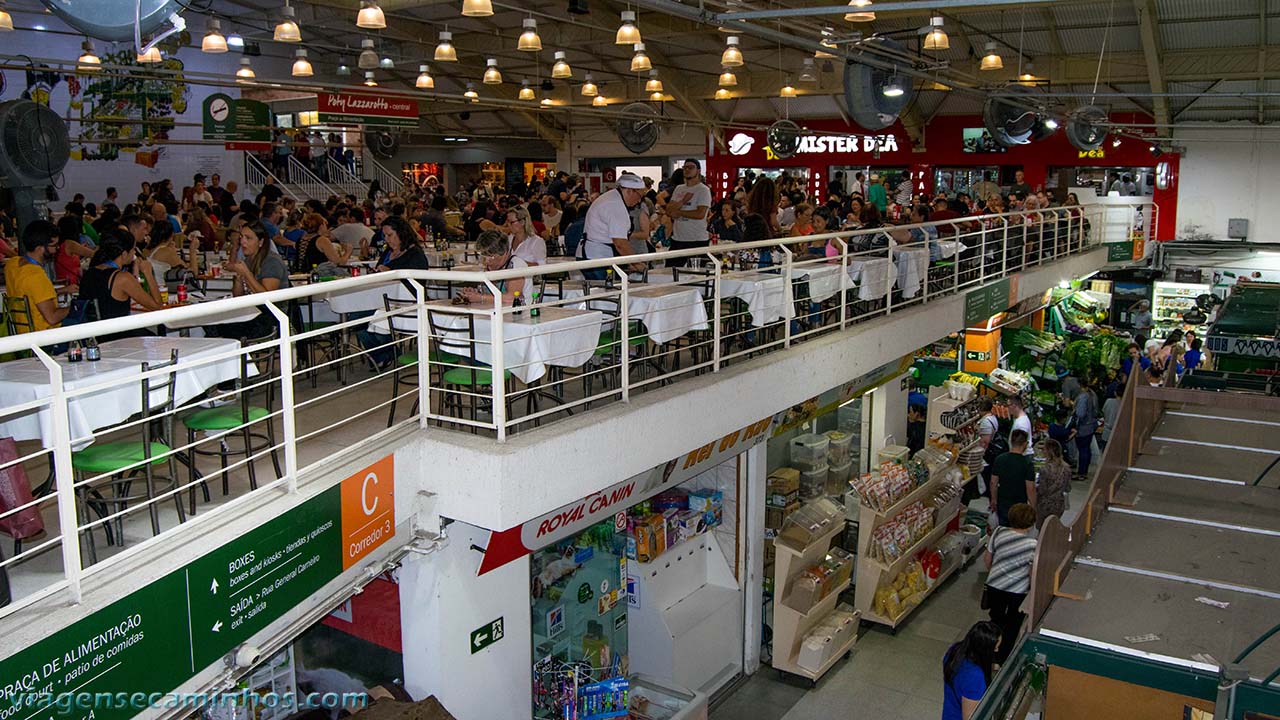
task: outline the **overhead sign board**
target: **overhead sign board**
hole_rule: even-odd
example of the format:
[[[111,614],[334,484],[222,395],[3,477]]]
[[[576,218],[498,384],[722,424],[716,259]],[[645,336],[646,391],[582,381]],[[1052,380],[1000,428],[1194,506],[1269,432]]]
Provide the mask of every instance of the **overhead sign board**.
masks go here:
[[[1004,278],[991,284],[966,292],[964,303],[964,322],[966,327],[976,325],[1009,308],[1015,299],[1012,292],[1011,278]]]
[[[416,99],[389,96],[373,93],[335,92],[320,92],[317,97],[318,123],[323,124],[356,124],[416,128],[419,124],[419,107]]]
[[[395,536],[393,456],[388,456],[300,505],[93,614],[0,661],[0,717],[15,720],[125,720],[145,710],[151,694],[169,693],[304,601],[347,568]],[[68,697],[107,693],[126,702],[108,702],[98,697],[79,704]]]
[[[207,97],[202,106],[202,139],[224,141],[228,150],[265,151],[270,149],[271,137],[271,122],[269,106],[264,102],[246,99],[238,99],[222,93],[214,93]]]

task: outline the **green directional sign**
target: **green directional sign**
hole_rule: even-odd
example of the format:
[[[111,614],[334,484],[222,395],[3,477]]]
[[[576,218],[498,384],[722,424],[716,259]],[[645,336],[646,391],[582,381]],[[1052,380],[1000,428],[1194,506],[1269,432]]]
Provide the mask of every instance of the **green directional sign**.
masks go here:
[[[1111,243],[1107,243],[1107,258],[1108,262],[1120,262],[1131,261],[1133,258],[1134,245],[1132,241],[1127,242]]]
[[[964,315],[964,322],[967,327],[980,323],[1010,307],[1014,300],[1011,296],[1011,282],[1009,278],[1004,278],[991,284],[967,292],[965,296]]]
[[[475,654],[500,640],[504,637],[504,618],[501,617],[475,630],[470,633],[470,642],[471,654]]]
[[[0,661],[0,720],[125,720],[146,710],[149,703],[174,701],[166,695],[285,614],[394,535],[394,460],[390,455],[303,504],[40,641]]]

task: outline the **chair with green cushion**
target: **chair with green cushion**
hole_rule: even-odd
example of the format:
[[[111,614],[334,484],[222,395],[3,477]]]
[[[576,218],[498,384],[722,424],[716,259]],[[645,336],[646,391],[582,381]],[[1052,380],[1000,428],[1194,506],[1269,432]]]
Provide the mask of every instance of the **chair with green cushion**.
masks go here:
[[[475,314],[433,308],[428,311],[429,341],[436,347],[435,351],[453,359],[440,365],[444,369],[440,377],[441,415],[449,414],[450,410],[456,411],[456,417],[461,418],[464,410],[468,412],[470,421],[476,422],[481,408],[493,405],[487,398],[482,401],[480,395],[491,395],[493,379],[491,367],[471,361],[476,343]],[[511,389],[512,373],[505,369],[503,378],[505,391],[506,418],[511,419]],[[476,425],[470,425],[473,434],[479,429]]]
[[[222,495],[229,495],[228,467],[230,455],[244,455],[251,490],[257,489],[255,456],[265,451],[269,451],[277,479],[284,475],[277,453],[276,437],[272,420],[276,387],[279,380],[278,361],[279,357],[278,330],[267,336],[242,340],[241,368],[233,392],[235,396],[232,402],[198,410],[182,419],[187,431],[187,443],[191,457],[189,468],[189,502],[191,515],[196,513],[195,487],[197,480],[196,459],[200,456],[218,456],[221,467]],[[218,441],[217,450],[202,450],[198,448],[197,433],[206,433],[203,442]],[[238,434],[242,444],[242,449],[231,449],[227,439]],[[251,398],[259,390],[265,395],[262,405],[254,405]],[[207,483],[200,481],[205,502],[210,500]],[[262,425],[258,432],[252,431],[253,425]]]
[[[81,524],[88,525],[88,510],[93,509],[102,520],[108,544],[124,545],[123,514],[130,502],[146,501],[154,536],[160,533],[159,513],[155,500],[158,491],[172,493],[180,523],[186,519],[174,465],[174,454],[171,450],[178,353],[175,348],[168,362],[156,364],[141,363],[141,421],[132,424],[141,428],[141,439],[96,443],[72,454],[72,467],[77,476],[76,495],[84,518]],[[91,526],[81,530],[86,534],[91,562],[97,563],[96,546]],[[140,474],[145,484],[142,491],[130,494],[131,485]],[[169,475],[159,479],[154,473],[157,465],[168,465]],[[167,368],[169,372],[155,377],[146,377],[147,373]],[[115,513],[115,542],[108,518]],[[110,498],[102,492],[108,489],[112,491]]]
[[[392,338],[391,348],[397,353],[394,364],[392,393],[387,426],[393,425],[401,384],[418,387],[417,372],[407,373],[403,372],[418,365],[419,359],[417,348],[418,335],[416,314],[406,314],[404,310],[416,308],[416,300],[395,299],[384,293],[383,298],[384,307],[387,313],[399,313],[388,317],[388,323]],[[444,368],[462,365],[460,357],[434,346],[428,351],[428,369],[431,381],[436,384],[443,382]],[[416,397],[410,413],[411,417],[418,411],[419,403]]]
[[[602,312],[606,316],[592,360],[603,365],[603,370],[583,369],[582,374],[584,398],[592,395],[594,382],[597,374],[605,387],[620,387],[621,365],[623,349],[622,344],[621,298],[616,295],[599,296],[591,292],[587,305],[588,309]],[[643,377],[645,365],[648,358],[649,337],[640,322],[632,320],[628,324],[626,352],[632,357],[630,365],[633,379]],[[588,292],[595,287],[588,285]]]

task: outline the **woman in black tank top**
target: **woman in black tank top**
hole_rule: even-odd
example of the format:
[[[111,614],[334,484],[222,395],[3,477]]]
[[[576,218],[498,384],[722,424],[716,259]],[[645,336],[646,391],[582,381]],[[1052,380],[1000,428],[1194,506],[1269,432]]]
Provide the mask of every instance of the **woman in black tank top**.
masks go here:
[[[136,255],[134,237],[116,229],[102,236],[89,268],[82,276],[79,297],[83,301],[96,301],[97,316],[90,309],[86,314],[86,320],[107,320],[130,315],[134,303],[149,311],[161,309],[159,287],[149,261]],[[100,341],[150,333],[132,331],[99,336]],[[139,280],[134,274],[135,268],[147,282],[148,289],[144,290]]]

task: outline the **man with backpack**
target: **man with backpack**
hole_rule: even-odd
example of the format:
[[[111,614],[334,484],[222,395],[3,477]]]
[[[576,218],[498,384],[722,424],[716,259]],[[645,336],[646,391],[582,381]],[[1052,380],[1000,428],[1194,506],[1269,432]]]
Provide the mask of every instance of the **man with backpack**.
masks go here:
[[[976,493],[971,490],[966,491],[963,498],[965,505],[968,501],[980,496],[989,496],[991,483],[992,466],[996,457],[1008,450],[1008,445],[1004,437],[998,433],[999,423],[993,411],[994,404],[990,397],[983,397],[978,400],[979,410],[982,416],[978,423],[978,431],[980,445],[983,449],[983,467],[980,474],[981,480],[976,489]]]

